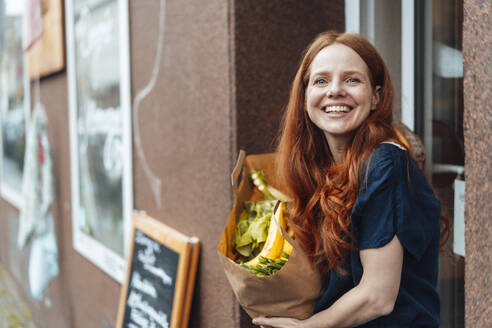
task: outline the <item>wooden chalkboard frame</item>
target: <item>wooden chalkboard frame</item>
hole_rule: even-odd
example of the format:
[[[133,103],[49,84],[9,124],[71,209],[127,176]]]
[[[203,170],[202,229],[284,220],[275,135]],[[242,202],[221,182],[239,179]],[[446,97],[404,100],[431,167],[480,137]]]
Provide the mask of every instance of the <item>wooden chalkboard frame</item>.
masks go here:
[[[199,244],[198,238],[194,237],[191,238],[148,216],[144,213],[140,213],[136,212],[133,217],[133,226],[131,236],[131,242],[128,257],[126,274],[126,278],[122,286],[118,311],[116,327],[121,328],[124,323],[125,313],[131,274],[136,232],[137,230],[152,238],[163,246],[179,254],[179,258],[178,263],[170,324],[170,328],[181,328],[187,326],[191,305],[191,299],[193,295],[194,284],[198,260]]]

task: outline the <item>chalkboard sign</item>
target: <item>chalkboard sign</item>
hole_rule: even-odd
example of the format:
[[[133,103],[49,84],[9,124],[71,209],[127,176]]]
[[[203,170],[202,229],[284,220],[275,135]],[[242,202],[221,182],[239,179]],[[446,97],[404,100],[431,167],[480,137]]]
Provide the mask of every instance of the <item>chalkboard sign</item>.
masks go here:
[[[117,323],[117,327],[126,328],[148,327],[175,328],[186,327],[190,310],[198,257],[199,245],[197,238],[190,238],[179,232],[143,214],[139,214],[134,216],[134,225],[132,233],[132,241],[127,269],[127,276],[121,292]]]

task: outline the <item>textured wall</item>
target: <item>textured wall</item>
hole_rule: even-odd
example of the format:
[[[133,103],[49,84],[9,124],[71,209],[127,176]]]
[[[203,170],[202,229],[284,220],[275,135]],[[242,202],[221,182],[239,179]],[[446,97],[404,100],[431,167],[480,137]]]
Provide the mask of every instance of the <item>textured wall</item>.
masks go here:
[[[231,327],[235,325],[236,307],[233,295],[218,261],[216,247],[232,206],[232,193],[229,176],[236,156],[232,153],[234,128],[232,124],[233,105],[230,101],[231,95],[229,44],[229,28],[230,3],[225,0],[195,1],[166,1],[166,28],[163,55],[156,87],[141,104],[139,122],[144,151],[151,168],[162,181],[162,208],[157,208],[142,166],[138,160],[134,148],[134,206],[186,234],[198,236],[203,241],[190,327]],[[132,1],[130,5],[132,69],[132,89],[134,94],[144,87],[150,79],[156,49],[159,1]]]
[[[492,327],[492,286],[491,282],[492,262],[491,254],[492,244],[492,223],[491,219],[492,207],[491,199],[492,183],[492,88],[492,36],[490,32],[492,7],[492,2],[485,0],[465,0],[464,5],[463,45],[464,65],[464,107],[465,166],[466,184],[465,206],[466,234],[465,281],[465,321],[467,327]]]

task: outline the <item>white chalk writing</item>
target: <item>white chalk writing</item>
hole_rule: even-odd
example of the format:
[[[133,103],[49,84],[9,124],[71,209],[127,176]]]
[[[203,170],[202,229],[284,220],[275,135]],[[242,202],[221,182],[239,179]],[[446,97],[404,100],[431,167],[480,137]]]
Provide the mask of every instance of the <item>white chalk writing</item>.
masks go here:
[[[153,252],[160,253],[160,247],[158,243],[148,238],[142,233],[139,231],[136,232],[135,240],[136,244],[139,244],[146,247],[144,250],[139,250],[137,254],[137,258],[143,263],[147,265],[154,265],[156,260],[156,256]]]
[[[163,269],[157,268],[154,267],[150,265],[144,264],[144,269],[157,276],[161,278],[163,282],[163,284],[168,285],[172,285],[172,279]]]
[[[155,287],[147,280],[142,278],[138,272],[134,272],[132,278],[131,285],[132,287],[137,289],[144,293],[145,293],[155,298],[157,297],[157,293]]]
[[[130,316],[132,321],[136,322],[140,327],[148,327],[149,325],[149,321],[148,319],[144,317],[143,313],[137,309],[132,308]]]
[[[134,139],[139,161],[143,165],[144,171],[149,182],[158,208],[161,208],[162,188],[162,182],[160,178],[153,173],[147,161],[142,145],[139,129],[139,118],[140,104],[145,97],[151,92],[155,85],[159,74],[159,70],[163,50],[164,40],[165,16],[166,8],[165,10],[166,0],[160,0],[159,21],[159,30],[157,46],[157,51],[152,72],[151,79],[145,87],[137,93],[133,102],[133,117]]]
[[[160,252],[160,248],[158,243],[152,240],[147,237],[142,233],[139,231],[136,232],[135,241],[136,243],[147,247],[156,252]]]
[[[156,258],[153,252],[148,252],[149,248],[145,249],[147,250],[139,250],[137,256],[139,260],[143,263],[147,265],[154,265]]]
[[[130,307],[141,310],[143,312],[147,315],[154,321],[162,327],[165,328],[169,328],[169,324],[167,315],[161,311],[157,311],[152,307],[144,300],[142,300],[142,295],[139,294],[131,290],[127,303]],[[132,310],[132,315],[133,313],[133,308]],[[148,327],[149,325],[144,326]]]

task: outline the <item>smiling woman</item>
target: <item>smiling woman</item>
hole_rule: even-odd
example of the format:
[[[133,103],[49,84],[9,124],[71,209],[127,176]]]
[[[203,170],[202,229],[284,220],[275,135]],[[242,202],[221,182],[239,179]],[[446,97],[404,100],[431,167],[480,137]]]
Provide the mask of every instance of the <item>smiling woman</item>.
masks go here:
[[[283,128],[278,149],[280,155],[279,172],[293,201],[289,205],[289,222],[295,233],[296,240],[303,248],[312,263],[327,280],[326,288],[315,308],[315,314],[307,320],[288,318],[254,318],[254,324],[282,327],[437,327],[439,323],[439,297],[436,289],[440,238],[440,205],[426,179],[412,157],[412,150],[405,147],[408,143],[393,125],[393,88],[386,66],[377,51],[369,42],[359,35],[327,32],[318,36],[309,47],[297,72],[285,114]]]
[[[306,94],[307,112],[311,120],[318,128],[322,130],[331,149],[344,149],[346,144],[351,138],[354,132],[367,118],[371,110],[374,110],[379,98],[377,91],[380,87],[373,88],[368,67],[360,56],[349,47],[342,44],[333,44],[322,49],[314,59],[311,65],[310,75]],[[344,155],[337,152],[333,156]]]

